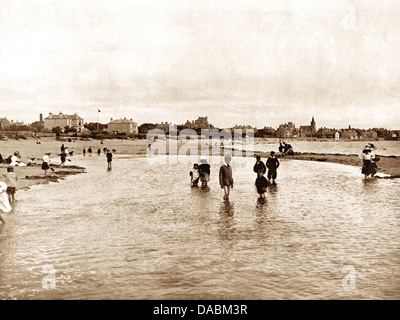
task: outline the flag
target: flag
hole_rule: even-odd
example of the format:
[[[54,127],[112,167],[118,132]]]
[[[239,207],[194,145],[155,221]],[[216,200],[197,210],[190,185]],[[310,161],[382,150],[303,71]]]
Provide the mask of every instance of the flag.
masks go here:
[[[101,112],[100,108],[99,110],[98,108],[98,112]]]

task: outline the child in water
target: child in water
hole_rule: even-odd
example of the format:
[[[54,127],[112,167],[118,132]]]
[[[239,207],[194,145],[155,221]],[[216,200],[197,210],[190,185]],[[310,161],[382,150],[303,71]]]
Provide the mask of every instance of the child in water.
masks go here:
[[[267,191],[268,184],[268,180],[265,177],[263,172],[262,171],[258,171],[257,174],[257,178],[255,182],[256,187],[259,195],[260,196],[259,199],[264,202],[265,200],[265,194]]]
[[[197,163],[195,163],[193,167],[192,171],[190,171],[191,180],[191,184],[193,187],[198,186],[199,178],[200,177],[199,172],[199,167]]]
[[[275,185],[275,181],[277,177],[277,169],[279,168],[280,164],[279,160],[275,157],[275,152],[273,151],[271,151],[271,155],[268,159],[266,165],[268,169],[268,175],[267,173],[268,181],[271,182],[271,177],[273,181],[274,186]]]

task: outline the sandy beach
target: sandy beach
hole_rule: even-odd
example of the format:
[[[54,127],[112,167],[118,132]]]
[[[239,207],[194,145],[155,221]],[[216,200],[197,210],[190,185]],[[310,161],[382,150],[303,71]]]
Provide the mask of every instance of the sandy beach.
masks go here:
[[[27,189],[33,185],[46,183],[63,179],[67,176],[85,172],[85,168],[74,165],[74,157],[82,156],[83,148],[92,148],[93,156],[97,156],[97,150],[101,148],[101,156],[104,157],[103,148],[107,148],[113,151],[114,155],[146,155],[149,140],[104,140],[103,143],[99,140],[86,140],[58,141],[50,137],[38,139],[33,139],[0,141],[0,153],[4,159],[11,155],[16,151],[19,151],[22,160],[26,163],[34,158],[32,166],[22,167],[15,167],[15,172],[18,178],[18,190]],[[337,163],[359,167],[361,168],[362,162],[357,155],[352,155],[317,153],[296,153],[292,156],[286,156],[285,159]],[[390,178],[400,178],[400,157],[389,157],[381,156],[378,165],[378,172],[390,175]],[[60,148],[62,144],[67,147],[70,152],[73,151],[73,155],[68,162],[66,166],[60,167]],[[47,177],[41,168],[41,159],[46,152],[50,152],[51,166],[53,170],[49,170]],[[7,170],[7,164],[0,164],[0,178]],[[270,153],[256,152],[264,159],[268,157]],[[185,142],[179,142],[178,148]],[[167,154],[169,148],[167,143]],[[220,149],[222,155],[224,150]],[[37,141],[42,142],[37,145]],[[210,155],[212,150],[210,145]]]

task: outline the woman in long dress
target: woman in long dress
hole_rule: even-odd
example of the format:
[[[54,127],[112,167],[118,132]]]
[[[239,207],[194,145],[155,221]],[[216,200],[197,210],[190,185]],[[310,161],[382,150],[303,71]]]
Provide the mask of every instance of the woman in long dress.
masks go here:
[[[12,209],[10,205],[7,193],[7,184],[1,181],[0,182],[0,212],[7,213],[9,213]],[[0,214],[0,223],[1,221],[4,225],[6,223]]]
[[[375,155],[372,151],[370,146],[366,145],[362,153],[361,157],[363,161],[362,174],[364,174],[366,180],[369,176],[374,177],[377,172],[377,167],[375,159],[376,159]]]

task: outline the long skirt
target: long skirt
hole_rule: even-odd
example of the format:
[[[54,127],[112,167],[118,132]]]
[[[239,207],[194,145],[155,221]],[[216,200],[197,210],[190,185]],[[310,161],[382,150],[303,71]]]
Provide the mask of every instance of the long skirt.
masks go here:
[[[369,160],[364,160],[364,163],[362,169],[362,174],[367,175],[375,175],[377,172],[377,167],[376,163],[372,162]]]
[[[3,182],[0,181],[0,211],[4,213],[9,213],[12,209],[9,202],[8,197],[6,190],[7,190],[7,185]]]

